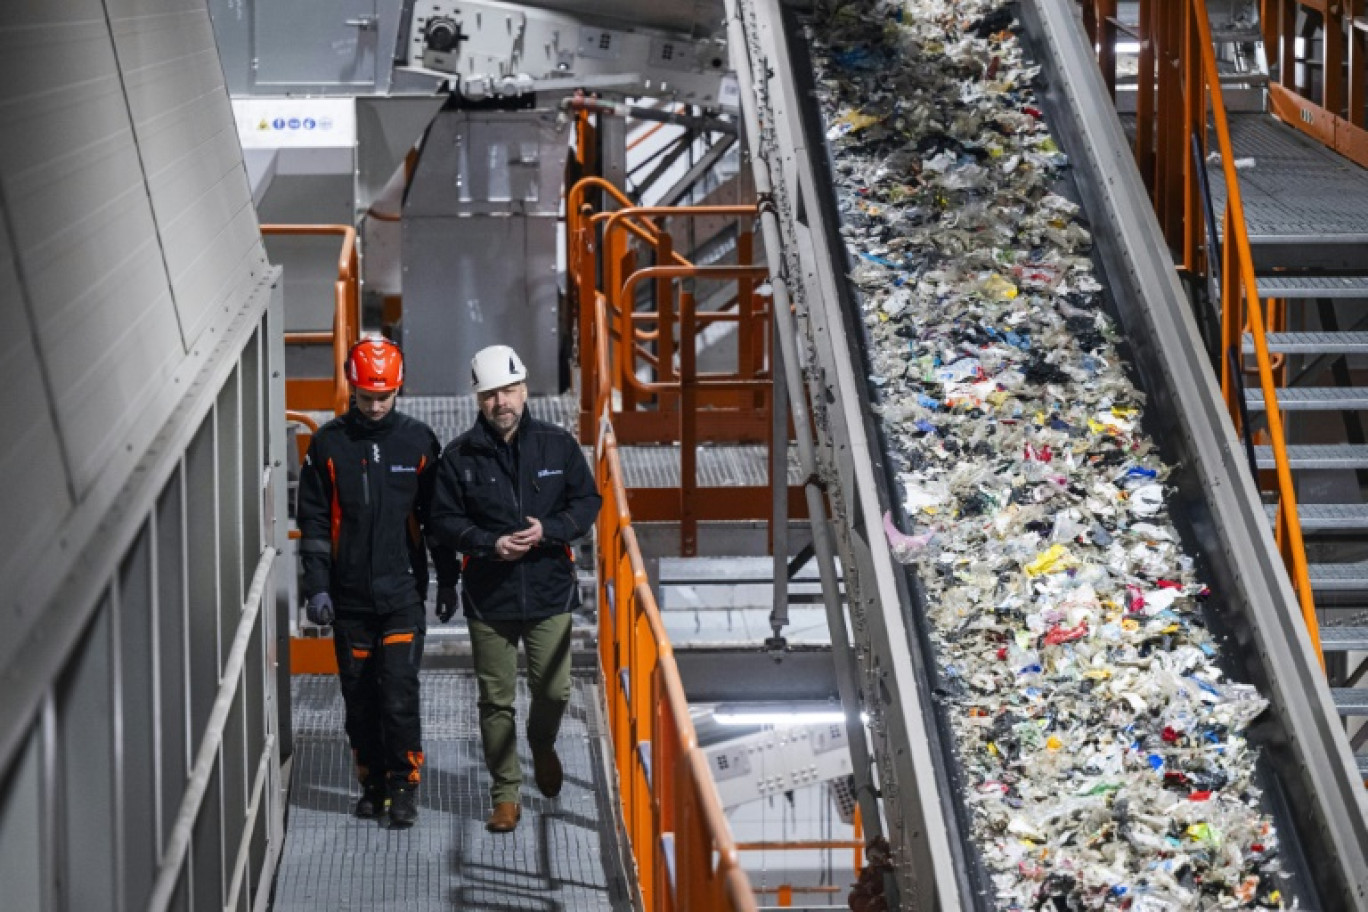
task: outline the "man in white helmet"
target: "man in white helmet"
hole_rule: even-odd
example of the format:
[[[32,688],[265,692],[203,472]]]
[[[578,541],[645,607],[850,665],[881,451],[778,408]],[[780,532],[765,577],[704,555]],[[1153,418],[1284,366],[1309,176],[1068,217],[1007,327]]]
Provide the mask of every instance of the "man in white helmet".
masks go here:
[[[429,527],[439,544],[463,553],[463,610],[469,626],[478,684],[480,729],[486,765],[492,777],[490,832],[510,832],[520,819],[521,770],[516,751],[515,697],[519,641],[526,651],[531,706],[526,726],[537,788],[552,798],[560,793],[564,773],[554,745],[570,692],[570,613],[580,602],[571,543],[590,532],[602,502],[579,443],[564,429],[535,419],[527,410],[526,369],[513,348],[495,344],[478,352],[472,362],[472,377],[480,413],[473,427],[448,445],[439,462]]]

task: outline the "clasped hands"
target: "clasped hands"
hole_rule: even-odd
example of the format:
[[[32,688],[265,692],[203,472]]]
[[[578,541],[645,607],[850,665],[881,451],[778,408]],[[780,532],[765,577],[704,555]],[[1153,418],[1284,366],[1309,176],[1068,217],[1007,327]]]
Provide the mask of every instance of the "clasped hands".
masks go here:
[[[542,540],[543,536],[542,526],[539,520],[533,517],[527,517],[529,526],[522,530],[502,536],[496,540],[494,551],[497,557],[502,560],[509,561],[516,561],[525,555]]]

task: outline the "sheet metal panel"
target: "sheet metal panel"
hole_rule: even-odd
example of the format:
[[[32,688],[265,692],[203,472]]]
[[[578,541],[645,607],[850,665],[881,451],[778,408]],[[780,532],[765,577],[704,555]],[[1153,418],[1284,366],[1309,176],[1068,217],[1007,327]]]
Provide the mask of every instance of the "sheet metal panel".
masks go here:
[[[50,376],[58,429],[66,445],[76,497],[85,496],[121,441],[183,352],[112,42],[99,0],[6,3],[0,15],[0,108],[6,112],[6,129],[0,133],[0,186],[12,234],[11,240],[35,321],[36,343]]]
[[[12,579],[16,568],[25,566],[25,543],[48,540],[72,504],[65,468],[65,458],[47,395],[47,382],[35,345],[33,330],[25,305],[5,219],[0,219],[0,364],[6,365],[6,397],[14,403],[26,403],[27,407],[7,409],[8,432],[0,438],[0,478],[23,479],[23,484],[0,484],[0,516],[26,518],[25,523],[7,522],[0,524],[0,579]]]
[[[404,313],[402,337],[407,354],[406,387],[417,395],[468,393],[470,361],[475,352],[490,344],[511,344],[530,367],[529,388],[535,394],[559,392],[561,338],[555,262],[561,184],[567,152],[567,129],[552,111],[472,112],[455,110],[439,113],[429,131],[403,207]]]
[[[109,15],[147,185],[186,345],[193,346],[216,317],[242,271],[265,266],[250,192],[209,15],[202,0],[109,0]]]

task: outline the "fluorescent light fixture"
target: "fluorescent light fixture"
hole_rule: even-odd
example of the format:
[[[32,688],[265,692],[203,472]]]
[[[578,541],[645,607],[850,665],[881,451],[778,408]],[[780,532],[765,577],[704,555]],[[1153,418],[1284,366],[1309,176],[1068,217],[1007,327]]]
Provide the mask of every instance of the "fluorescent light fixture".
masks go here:
[[[713,720],[721,725],[801,725],[845,722],[845,713],[835,711],[787,712],[768,710],[734,710],[714,712]]]
[[[839,704],[823,702],[790,702],[782,701],[770,702],[761,701],[753,703],[720,703],[713,711],[713,720],[720,725],[802,725],[836,723],[845,723],[846,717]]]

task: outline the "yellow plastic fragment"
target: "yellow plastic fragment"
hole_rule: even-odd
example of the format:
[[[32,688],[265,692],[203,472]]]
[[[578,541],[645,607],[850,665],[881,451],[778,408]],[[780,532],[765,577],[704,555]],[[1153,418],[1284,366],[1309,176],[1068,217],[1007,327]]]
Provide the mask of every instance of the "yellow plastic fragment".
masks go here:
[[[851,111],[837,120],[837,123],[848,124],[851,128],[851,132],[856,132],[880,122],[881,118],[858,111]]]
[[[985,293],[999,300],[1014,300],[1018,295],[1018,289],[1013,283],[994,272],[983,284],[982,288]]]
[[[1060,544],[1054,544],[1025,567],[1026,574],[1033,577],[1044,575],[1060,571],[1066,568],[1071,561],[1069,551]]]
[[[1046,742],[1046,748],[1052,751],[1059,750],[1063,745],[1062,741],[1055,735],[1050,735]]]

